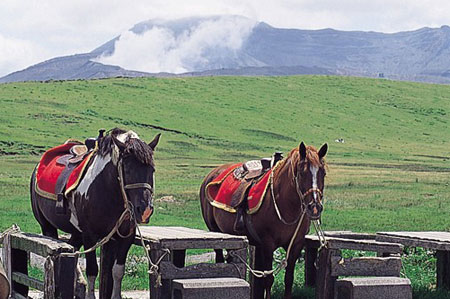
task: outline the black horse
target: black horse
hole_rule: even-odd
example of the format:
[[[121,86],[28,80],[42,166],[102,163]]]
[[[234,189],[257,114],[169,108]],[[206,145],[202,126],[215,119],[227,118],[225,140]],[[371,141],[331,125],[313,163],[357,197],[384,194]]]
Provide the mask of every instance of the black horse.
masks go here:
[[[69,241],[77,250],[83,245],[85,250],[96,245],[96,243],[118,227],[110,242],[114,247],[114,265],[112,269],[113,286],[112,298],[121,298],[121,284],[124,273],[125,262],[128,251],[135,237],[136,223],[148,223],[150,217],[153,212],[153,194],[154,172],[153,152],[159,140],[160,133],[148,144],[139,139],[136,133],[115,128],[111,133],[100,139],[84,171],[84,175],[75,189],[66,195],[68,207],[67,212],[62,214],[56,212],[56,200],[46,198],[36,190],[36,168],[32,175],[31,182],[31,199],[33,213],[40,225],[44,235],[54,238],[58,238],[57,228],[72,235]],[[95,251],[86,254],[86,272],[88,279],[88,290],[85,298],[95,298],[94,291],[98,268]],[[118,218],[124,219],[123,223],[118,223]]]

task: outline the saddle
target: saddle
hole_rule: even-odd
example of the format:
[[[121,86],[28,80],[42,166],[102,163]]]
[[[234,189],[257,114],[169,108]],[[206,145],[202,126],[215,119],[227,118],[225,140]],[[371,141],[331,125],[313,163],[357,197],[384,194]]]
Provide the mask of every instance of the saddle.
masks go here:
[[[65,214],[67,209],[65,203],[64,199],[65,197],[64,193],[68,181],[70,176],[77,167],[84,159],[93,149],[88,150],[87,146],[83,144],[74,144],[70,149],[68,154],[64,155],[57,159],[56,163],[60,164],[65,166],[63,170],[58,177],[56,182],[55,189],[55,193],[57,197],[56,206],[56,214]]]
[[[259,182],[266,172],[272,168],[278,161],[282,159],[282,154],[279,152],[275,152],[272,158],[263,158],[259,160],[254,160],[248,161],[241,166],[237,168],[232,172],[235,178],[241,181],[239,187],[233,192],[230,204],[232,208],[237,208],[247,198],[250,188],[254,185]]]
[[[104,130],[100,130],[98,138],[89,138],[83,143],[79,141],[69,140],[63,144],[47,151],[42,157],[36,172],[36,191],[43,197],[56,200],[56,214],[65,214],[67,210],[65,200],[65,194],[75,188],[84,172],[85,167],[92,156],[98,139],[102,137]]]
[[[266,158],[259,160],[254,160],[233,165],[224,171],[206,186],[206,194],[211,205],[229,212],[234,213],[242,209],[246,210],[248,214],[256,213],[260,206],[270,180],[270,173],[273,166],[282,158],[281,153],[275,153],[273,158]]]

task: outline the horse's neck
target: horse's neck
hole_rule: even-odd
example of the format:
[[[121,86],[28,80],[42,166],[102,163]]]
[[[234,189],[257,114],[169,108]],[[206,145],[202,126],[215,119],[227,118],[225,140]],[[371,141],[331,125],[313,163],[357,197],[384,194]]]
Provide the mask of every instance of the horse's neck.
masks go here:
[[[101,193],[117,193],[115,189],[118,189],[119,183],[117,177],[117,167],[113,163],[109,155],[103,156],[97,154],[94,158],[92,163],[89,167],[81,183],[82,184],[88,186],[88,188],[97,188],[106,190]],[[114,196],[108,200],[114,200],[115,196]]]
[[[290,215],[296,215],[300,212],[301,208],[301,200],[297,192],[296,187],[295,181],[293,175],[292,163],[294,163],[292,159],[293,158],[289,158],[274,175],[274,188],[276,200],[280,207],[283,213],[289,215],[285,218],[291,219]]]

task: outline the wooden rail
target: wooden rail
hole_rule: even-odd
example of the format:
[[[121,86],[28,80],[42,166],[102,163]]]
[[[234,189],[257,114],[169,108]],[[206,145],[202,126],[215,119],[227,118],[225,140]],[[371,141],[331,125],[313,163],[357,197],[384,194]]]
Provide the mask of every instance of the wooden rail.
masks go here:
[[[30,287],[43,292],[45,299],[62,298],[73,298],[76,274],[77,257],[73,256],[61,256],[60,254],[66,252],[73,253],[74,249],[71,245],[51,238],[39,235],[27,233],[19,233],[15,232],[6,236],[3,242],[3,260],[5,264],[5,271],[11,284],[10,286],[12,298],[27,298]],[[28,275],[28,261],[29,253],[33,253],[47,258],[44,265],[45,273],[43,282]]]

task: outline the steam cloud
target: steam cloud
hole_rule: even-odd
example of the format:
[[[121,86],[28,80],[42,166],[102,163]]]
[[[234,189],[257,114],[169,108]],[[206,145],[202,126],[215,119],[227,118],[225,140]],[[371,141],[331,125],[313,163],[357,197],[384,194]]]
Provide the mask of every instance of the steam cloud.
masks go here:
[[[122,34],[115,44],[115,49],[112,55],[98,57],[96,61],[110,65],[117,65],[126,69],[154,73],[162,72],[179,73],[202,70],[211,67],[211,62],[214,68],[227,67],[227,61],[231,55],[236,55],[257,22],[246,18],[234,16],[226,16],[205,19],[181,30],[172,28],[163,24],[154,26],[140,34],[129,31]]]

